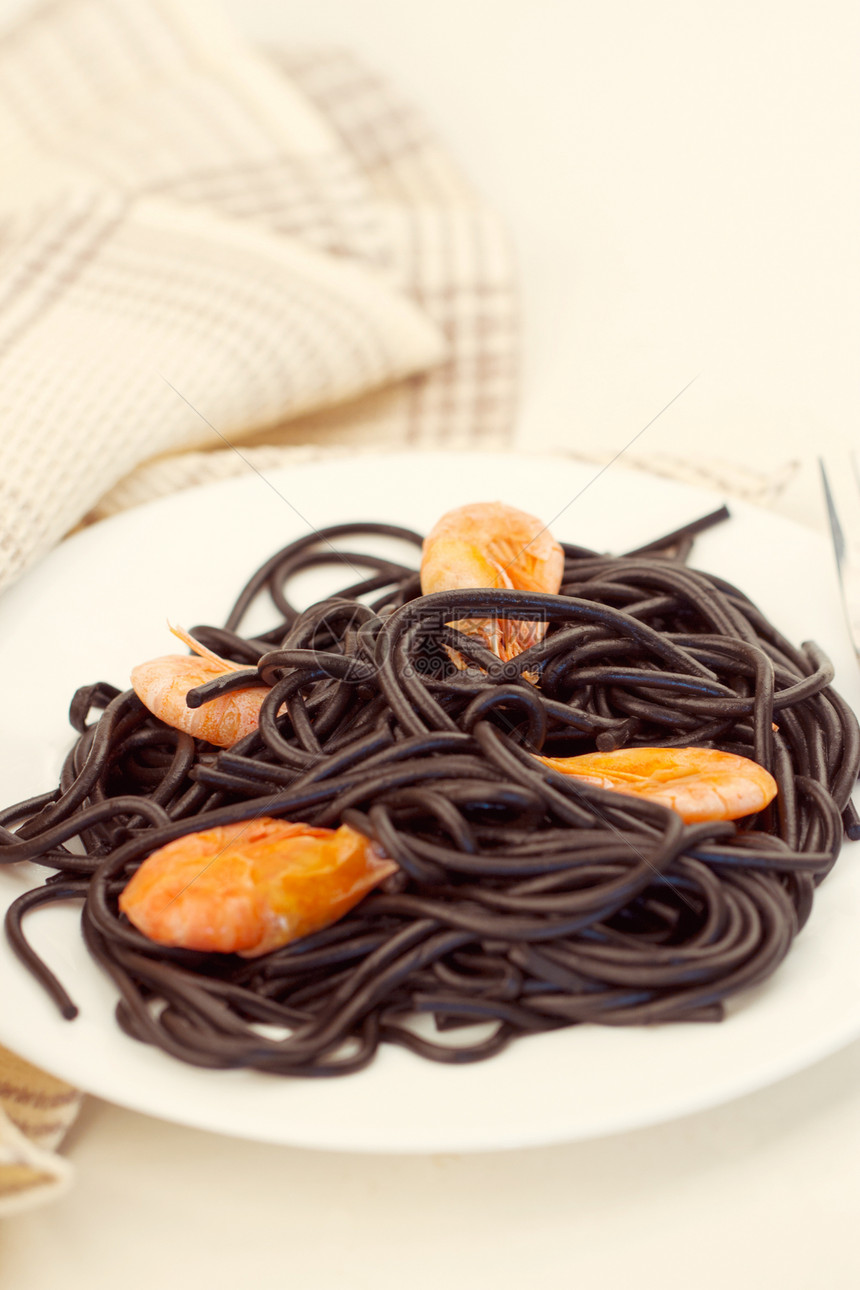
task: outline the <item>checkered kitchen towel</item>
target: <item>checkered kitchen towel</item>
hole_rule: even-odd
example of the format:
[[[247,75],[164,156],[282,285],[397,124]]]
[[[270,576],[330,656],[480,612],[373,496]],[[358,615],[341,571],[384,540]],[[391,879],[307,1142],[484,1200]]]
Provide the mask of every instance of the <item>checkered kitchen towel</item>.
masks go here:
[[[515,385],[515,312],[509,256],[501,230],[417,116],[347,54],[324,52],[263,57],[242,43],[217,10],[202,0],[56,0],[33,10],[0,41],[0,164],[4,178],[0,206],[0,587],[88,513],[100,515],[164,491],[178,450],[221,449],[225,457],[179,467],[184,483],[244,468],[228,444],[375,444],[382,447],[499,445],[511,430]],[[100,501],[117,482],[154,457],[159,465],[124,482],[121,493]]]
[[[230,444],[259,469],[347,446],[500,446],[512,430],[516,384],[516,308],[506,239],[418,115],[349,55],[331,51],[263,55],[244,44],[217,9],[202,0],[45,0],[0,36],[0,517],[0,589],[74,526],[173,490],[249,469]],[[0,1049],[0,1214],[54,1194],[69,1182],[69,1165],[52,1153],[79,1104],[73,1090]]]

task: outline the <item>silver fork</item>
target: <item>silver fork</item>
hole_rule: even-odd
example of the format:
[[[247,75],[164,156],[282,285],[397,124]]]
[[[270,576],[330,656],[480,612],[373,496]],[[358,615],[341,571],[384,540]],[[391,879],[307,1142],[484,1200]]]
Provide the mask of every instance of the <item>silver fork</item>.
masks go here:
[[[860,660],[860,464],[856,453],[852,451],[837,459],[835,455],[818,459],[846,616],[855,652]]]

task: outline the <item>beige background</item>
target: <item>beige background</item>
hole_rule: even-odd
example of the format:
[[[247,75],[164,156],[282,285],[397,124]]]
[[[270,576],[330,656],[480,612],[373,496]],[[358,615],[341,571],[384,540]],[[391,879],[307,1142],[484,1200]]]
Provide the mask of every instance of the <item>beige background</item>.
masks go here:
[[[699,379],[642,437],[635,450],[713,457],[765,468],[795,457],[803,463],[782,504],[796,518],[822,523],[812,463],[817,450],[858,441],[860,163],[858,159],[860,10],[852,4],[557,0],[323,0],[234,0],[230,7],[246,31],[259,37],[349,45],[401,82],[509,220],[521,253],[528,321],[527,372],[521,434],[525,445],[620,449],[694,375]],[[78,1186],[58,1204],[8,1222],[0,1235],[0,1284],[28,1290],[199,1286],[385,1287],[566,1285],[664,1287],[855,1287],[860,1281],[860,1044],[810,1070],[723,1109],[614,1139],[490,1158],[366,1159],[262,1147],[176,1128],[93,1102],[75,1131],[69,1151],[79,1170]]]
[[[522,434],[528,444],[623,446],[693,375],[699,380],[636,446],[640,451],[711,454],[760,466],[815,451],[820,442],[857,443],[860,412],[857,354],[860,350],[860,77],[860,6],[846,2],[653,0],[443,0],[425,5],[413,0],[317,0],[310,6],[275,0],[235,0],[231,8],[247,30],[263,38],[345,42],[407,86],[469,171],[509,220],[521,254],[529,328]],[[799,518],[818,520],[817,497],[802,488],[794,508]]]

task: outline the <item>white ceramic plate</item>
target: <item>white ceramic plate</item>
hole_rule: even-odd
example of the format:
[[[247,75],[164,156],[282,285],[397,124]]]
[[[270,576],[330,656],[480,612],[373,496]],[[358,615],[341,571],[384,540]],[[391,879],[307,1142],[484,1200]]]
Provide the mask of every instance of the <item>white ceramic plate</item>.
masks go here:
[[[798,1070],[860,1035],[860,880],[855,843],[819,892],[810,922],[774,978],[736,1003],[724,1024],[617,1030],[586,1026],[525,1039],[489,1063],[461,1068],[438,1067],[399,1049],[384,1049],[367,1072],[334,1081],[287,1080],[244,1072],[201,1072],[126,1038],[113,1023],[114,988],[92,964],[80,940],[76,909],[55,907],[31,916],[30,937],[71,990],[82,1015],[65,1023],[4,944],[0,945],[0,1041],[53,1072],[113,1102],[186,1124],[261,1140],[319,1148],[390,1152],[491,1150],[583,1139],[669,1119],[731,1099]],[[221,621],[245,577],[279,545],[327,523],[373,518],[426,529],[443,510],[470,500],[503,498],[553,522],[557,537],[616,552],[637,545],[714,508],[721,498],[614,467],[591,483],[596,470],[559,458],[414,453],[301,466],[268,476],[274,488],[253,476],[177,495],[94,527],[67,541],[0,600],[0,694],[4,731],[0,746],[0,798],[4,805],[52,786],[71,735],[65,717],[70,696],[79,684],[103,678],[123,686],[134,662],[167,650],[165,618],[185,624]],[[826,541],[786,520],[734,503],[732,520],[700,538],[693,563],[739,583],[793,640],[817,639],[835,658],[838,688],[857,707],[860,687]],[[4,907],[34,879],[22,867],[0,871],[0,906]],[[332,586],[308,580],[308,596],[314,599]]]

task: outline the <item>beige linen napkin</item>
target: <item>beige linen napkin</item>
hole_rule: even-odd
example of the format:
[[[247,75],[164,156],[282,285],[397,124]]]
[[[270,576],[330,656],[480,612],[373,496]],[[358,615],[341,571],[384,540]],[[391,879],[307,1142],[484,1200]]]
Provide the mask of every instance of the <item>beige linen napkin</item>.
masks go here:
[[[260,54],[243,43],[216,8],[199,0],[56,0],[36,6],[0,37],[0,525],[0,589],[86,516],[92,520],[168,491],[246,470],[284,464],[347,446],[500,446],[510,437],[516,390],[516,300],[504,234],[416,113],[348,54],[334,50]],[[54,1152],[80,1104],[75,1090],[0,1048],[0,1215],[58,1194],[70,1182],[71,1166]]]
[[[344,54],[263,57],[240,42],[215,7],[192,0],[61,0],[34,10],[0,41],[0,164],[5,180],[0,197],[0,585],[7,583],[57,540],[140,462],[187,448],[220,448],[284,422],[278,442],[498,443],[509,430],[513,398],[513,297],[509,259],[500,229],[414,114]],[[404,384],[400,378],[435,367],[437,374]]]
[[[82,1100],[77,1090],[0,1047],[0,1217],[8,1216],[61,1194],[68,1186],[74,1172],[69,1162],[55,1153],[77,1114]]]

